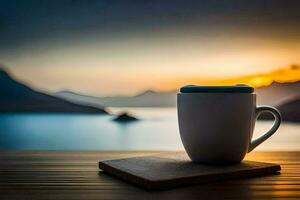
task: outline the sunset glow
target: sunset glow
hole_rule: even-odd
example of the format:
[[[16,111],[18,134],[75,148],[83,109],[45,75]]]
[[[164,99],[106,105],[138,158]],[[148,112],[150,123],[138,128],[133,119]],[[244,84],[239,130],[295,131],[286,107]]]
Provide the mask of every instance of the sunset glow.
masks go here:
[[[236,84],[246,84],[254,87],[258,87],[267,86],[273,83],[274,82],[284,83],[291,82],[295,82],[300,80],[300,67],[297,65],[292,65],[292,66],[273,71],[272,71],[268,73],[253,75],[247,76],[234,78],[225,80],[216,81],[217,84],[227,85],[227,84],[231,85]]]
[[[245,84],[249,85],[253,87],[257,87],[268,86],[274,82],[285,83],[291,82],[295,82],[300,80],[300,66],[296,65],[292,65],[289,67],[287,67],[265,73],[254,74],[246,76],[235,77],[224,79],[209,79],[194,77],[176,77],[176,80],[171,80],[161,85],[161,88],[157,88],[160,90],[167,90],[179,88],[183,85],[192,85],[190,84],[199,85],[226,85]]]
[[[10,70],[16,77],[34,88],[48,92],[54,92],[62,90],[70,90],[84,94],[105,96],[118,95],[133,95],[149,89],[161,91],[175,90],[184,85],[190,84],[201,85],[221,85],[246,84],[256,87],[260,87],[274,82],[292,82],[300,79],[299,67],[287,67],[293,64],[298,65],[300,61],[300,39],[299,35],[300,27],[298,20],[299,10],[295,5],[284,2],[274,4],[264,1],[250,2],[245,4],[233,2],[228,4],[218,0],[216,3],[197,1],[190,4],[183,1],[177,1],[173,3],[154,1],[139,3],[115,3],[109,1],[103,5],[100,1],[90,8],[90,3],[82,2],[72,3],[72,9],[68,6],[64,6],[65,2],[55,1],[46,3],[22,4],[18,9],[13,5],[0,7],[3,13],[2,20],[4,24],[1,30],[0,44],[0,63]],[[46,15],[43,11],[50,7],[61,8],[50,10]],[[29,10],[36,10],[30,15],[22,15]]]

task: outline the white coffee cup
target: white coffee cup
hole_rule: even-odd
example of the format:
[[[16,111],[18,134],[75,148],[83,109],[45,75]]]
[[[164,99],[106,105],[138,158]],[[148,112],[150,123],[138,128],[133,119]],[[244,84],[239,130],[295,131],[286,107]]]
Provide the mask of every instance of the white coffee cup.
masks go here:
[[[223,163],[238,162],[242,161],[246,154],[250,152],[256,147],[276,132],[280,125],[281,121],[281,117],[278,110],[269,106],[256,106],[256,95],[251,87],[247,86],[208,86],[204,87],[196,86],[186,86],[181,89],[181,93],[177,93],[177,101],[178,117],[181,140],[187,153],[192,161],[206,163]],[[256,120],[261,113],[268,112],[274,116],[275,121],[271,129],[257,139],[252,140],[253,132]]]

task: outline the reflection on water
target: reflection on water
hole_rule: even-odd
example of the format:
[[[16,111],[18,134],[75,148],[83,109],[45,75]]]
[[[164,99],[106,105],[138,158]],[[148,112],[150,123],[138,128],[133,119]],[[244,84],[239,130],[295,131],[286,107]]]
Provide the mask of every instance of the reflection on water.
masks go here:
[[[0,114],[0,149],[27,149],[68,150],[170,150],[183,149],[179,136],[177,120],[176,109],[172,108],[124,108],[122,109],[110,109],[115,113],[120,111],[128,110],[143,120],[128,124],[121,124],[111,121],[113,116],[92,115],[78,114],[74,115],[70,114]],[[284,123],[276,134],[257,149],[264,150],[300,150],[300,124]],[[256,128],[256,132],[262,133],[272,125],[272,122],[259,122]]]

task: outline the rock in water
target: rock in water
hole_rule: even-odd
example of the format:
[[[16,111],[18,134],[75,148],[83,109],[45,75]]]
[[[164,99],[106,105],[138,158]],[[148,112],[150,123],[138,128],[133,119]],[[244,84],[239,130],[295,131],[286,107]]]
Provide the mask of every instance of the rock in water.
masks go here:
[[[128,113],[125,112],[118,115],[118,116],[113,119],[113,121],[124,123],[138,121],[139,119],[135,117],[128,114]]]

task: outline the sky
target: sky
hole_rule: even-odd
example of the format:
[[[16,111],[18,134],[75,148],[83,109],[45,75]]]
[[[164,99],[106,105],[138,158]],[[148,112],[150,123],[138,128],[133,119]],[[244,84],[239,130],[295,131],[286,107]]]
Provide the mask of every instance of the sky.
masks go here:
[[[172,90],[186,84],[196,84],[209,85],[245,82],[257,86],[269,84],[274,80],[282,82],[300,80],[299,69],[290,66],[300,64],[300,1],[258,0],[247,1],[226,0],[222,1],[212,0],[180,0],[110,0],[106,1],[78,0],[0,0],[0,63],[18,78],[38,89],[51,92],[63,90],[68,90],[93,95],[132,95],[147,89],[162,90]],[[288,73],[281,73],[283,69]]]

